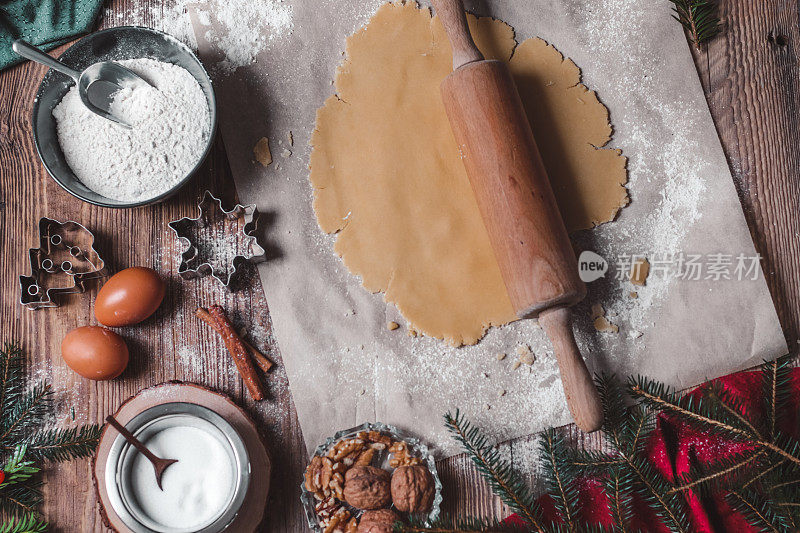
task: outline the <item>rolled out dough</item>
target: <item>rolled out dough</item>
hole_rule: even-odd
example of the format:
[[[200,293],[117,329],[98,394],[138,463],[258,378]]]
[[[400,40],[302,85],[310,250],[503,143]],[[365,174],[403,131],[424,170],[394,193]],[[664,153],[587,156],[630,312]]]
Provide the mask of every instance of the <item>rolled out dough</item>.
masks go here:
[[[515,318],[441,102],[439,84],[451,71],[451,49],[441,24],[429,11],[410,2],[384,4],[365,27],[347,39],[347,55],[338,69],[335,83],[336,91],[317,112],[316,128],[313,133],[310,180],[314,190],[314,207],[321,230],[338,234],[335,249],[351,272],[361,277],[365,289],[383,292],[409,322],[409,328],[457,345],[476,343],[489,326],[506,324]],[[580,70],[541,39],[530,39],[517,46],[512,28],[499,20],[468,17],[474,39],[487,58],[509,61],[568,227],[574,231],[612,220],[627,200],[625,159],[618,150],[601,149],[612,136],[607,110],[580,81]]]

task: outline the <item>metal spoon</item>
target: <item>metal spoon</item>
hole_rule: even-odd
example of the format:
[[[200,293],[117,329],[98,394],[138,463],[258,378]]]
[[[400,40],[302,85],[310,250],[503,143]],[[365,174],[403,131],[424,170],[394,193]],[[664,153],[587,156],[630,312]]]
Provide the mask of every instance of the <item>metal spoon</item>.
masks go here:
[[[155,474],[158,487],[163,491],[161,480],[164,471],[172,464],[178,461],[174,459],[163,459],[156,456],[137,439],[121,424],[110,414],[105,420],[114,428],[133,446],[141,453],[152,463],[155,470]]]
[[[12,47],[13,51],[21,56],[47,66],[72,78],[77,83],[79,95],[81,100],[87,108],[96,114],[128,128],[132,127],[113,114],[110,109],[114,94],[121,89],[152,86],[145,80],[130,70],[113,61],[105,61],[92,64],[80,73],[70,68],[44,52],[22,40],[18,39],[13,42]]]

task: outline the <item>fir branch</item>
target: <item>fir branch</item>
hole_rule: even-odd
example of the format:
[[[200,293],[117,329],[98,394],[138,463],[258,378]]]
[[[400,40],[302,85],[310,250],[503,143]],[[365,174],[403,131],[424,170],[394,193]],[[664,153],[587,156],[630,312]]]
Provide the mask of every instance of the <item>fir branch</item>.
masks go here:
[[[688,33],[691,41],[700,50],[700,45],[708,41],[721,32],[721,23],[717,14],[717,6],[714,0],[670,0],[674,5],[673,9],[674,13],[673,18],[682,24]]]
[[[628,436],[632,434],[630,430],[630,418],[625,390],[621,387],[615,375],[604,374],[595,378],[596,385],[603,404],[604,417],[603,432],[612,443],[616,449],[627,448]]]
[[[41,470],[34,466],[32,461],[24,460],[27,448],[23,445],[18,445],[15,449],[11,457],[2,470],[5,474],[4,482],[0,484],[0,488],[5,487],[8,485],[21,482],[31,478],[35,474]]]
[[[631,395],[642,400],[654,409],[666,411],[695,424],[699,425],[704,429],[715,431],[724,436],[734,439],[747,441],[758,440],[758,436],[754,434],[747,425],[743,425],[740,418],[732,415],[727,409],[721,408],[719,402],[711,402],[688,395],[683,396],[665,385],[642,377],[628,379],[628,389]]]
[[[737,399],[720,384],[716,382],[713,382],[702,392],[706,399],[710,402],[712,406],[722,409],[733,419],[738,420],[742,427],[747,428],[758,440],[763,440],[762,434],[743,414],[746,410],[741,400]]]
[[[545,532],[544,523],[539,506],[525,484],[509,464],[500,457],[496,449],[490,445],[478,428],[472,426],[457,410],[454,417],[449,411],[445,416],[445,423],[447,428],[460,443],[480,472],[487,481],[495,494],[499,496],[501,500],[537,531]]]
[[[770,468],[769,464],[762,466],[757,463],[769,453],[763,448],[754,453],[749,452],[719,460],[713,463],[705,465],[701,468],[693,468],[690,473],[682,477],[679,484],[671,489],[670,492],[683,492],[689,490],[702,490],[706,492],[723,489],[735,485],[742,475],[752,472],[748,469],[757,469],[759,473],[764,473]],[[755,467],[752,463],[756,463]]]
[[[0,524],[0,533],[43,533],[47,531],[48,527],[47,523],[34,514],[28,514],[17,518],[13,518]]]
[[[634,489],[648,505],[664,522],[671,530],[683,533],[691,530],[686,513],[685,502],[680,495],[670,492],[671,487],[652,467],[645,458],[634,456],[629,458],[628,464],[636,477],[634,485]]]
[[[26,448],[18,445],[9,459],[2,469],[6,477],[0,487],[0,514],[19,517],[28,514],[35,514],[35,509],[41,502],[40,481],[31,479],[40,469],[34,466],[32,461],[25,460]]]
[[[4,485],[2,491],[0,491],[0,516],[5,515],[5,516],[16,517],[37,513],[37,508],[42,502],[42,496],[40,488],[42,484],[39,480],[27,480],[19,483]]]
[[[40,423],[47,414],[50,406],[50,398],[53,390],[49,384],[37,384],[29,391],[23,394],[14,404],[10,412],[0,422],[0,443],[5,444],[10,440],[17,442],[24,437],[25,430],[36,423]]]
[[[761,440],[758,435],[754,435],[750,429],[741,427],[739,418],[733,417],[727,409],[715,409],[713,403],[687,396],[682,398],[663,384],[641,378],[629,380],[629,389],[632,395],[657,408],[671,413],[709,430],[715,430],[723,436],[765,447],[800,466],[800,443],[791,446],[792,450],[783,449],[776,438],[776,443]]]
[[[790,526],[785,514],[778,510],[776,510],[768,500],[752,490],[738,491],[733,490],[726,495],[726,499],[732,508],[744,515],[752,526],[759,527],[763,531],[771,531],[776,533],[780,533],[788,530]]]
[[[646,438],[654,428],[654,421],[655,417],[646,409],[639,405],[630,409],[632,421],[631,428],[631,438],[630,449],[631,453],[636,453],[646,440]]]
[[[605,479],[604,486],[605,492],[609,499],[609,504],[610,512],[613,522],[614,530],[623,533],[627,533],[626,525],[629,521],[632,515],[632,510],[631,501],[628,484],[623,481],[621,472],[617,468]]]
[[[24,384],[22,372],[24,365],[24,356],[20,347],[9,343],[6,343],[0,353],[0,420],[6,419],[6,412],[11,410],[11,407],[22,392]]]
[[[765,410],[767,414],[767,439],[774,439],[778,415],[783,409],[791,394],[791,379],[793,355],[789,354],[769,362],[765,362],[761,369],[762,383],[762,389],[765,402]]]
[[[631,454],[636,452],[654,427],[654,418],[653,413],[639,405],[629,408],[628,393],[615,376],[605,374],[596,378],[596,384],[603,403],[604,414],[607,418],[602,429],[607,438],[613,443],[615,448],[624,454]]]
[[[625,416],[613,411],[625,406],[623,388],[615,376],[601,376],[597,381],[604,412],[607,422],[604,427],[604,433],[609,437],[625,464],[619,467],[621,472],[625,472],[624,477],[620,473],[620,483],[624,483],[625,489],[637,492],[648,506],[672,529],[679,532],[690,531],[684,501],[680,495],[670,492],[672,487],[658,472],[654,470],[640,452],[637,442],[649,434],[638,427],[647,428],[641,418],[650,415],[640,407],[640,411],[634,415],[628,409]],[[667,393],[662,387],[660,392]],[[657,390],[659,384],[653,384]]]
[[[26,444],[30,457],[36,460],[67,461],[72,459],[90,456],[94,451],[100,438],[101,426],[94,424],[65,429],[52,428],[37,432],[31,436],[22,440]]]
[[[550,428],[543,435],[540,446],[541,455],[547,468],[544,475],[548,490],[555,507],[569,531],[575,531],[577,527],[579,495],[576,489],[569,480],[575,478],[575,472],[566,472],[569,468],[569,463],[565,460],[563,451],[565,447],[563,438],[556,433],[554,429]]]
[[[625,463],[623,458],[597,451],[581,449],[581,450],[565,447],[562,451],[564,459],[570,466],[579,467],[584,475],[594,474],[595,475],[603,475],[607,473],[609,468]]]

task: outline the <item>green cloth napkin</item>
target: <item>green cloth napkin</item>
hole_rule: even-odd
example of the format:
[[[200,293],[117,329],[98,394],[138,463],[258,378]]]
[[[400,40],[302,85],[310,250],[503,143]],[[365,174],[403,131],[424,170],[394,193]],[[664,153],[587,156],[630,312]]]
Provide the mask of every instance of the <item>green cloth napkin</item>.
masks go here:
[[[77,36],[90,31],[103,3],[103,0],[0,0],[0,71],[24,60],[12,51],[11,45],[15,39],[21,38],[48,51],[66,42]]]

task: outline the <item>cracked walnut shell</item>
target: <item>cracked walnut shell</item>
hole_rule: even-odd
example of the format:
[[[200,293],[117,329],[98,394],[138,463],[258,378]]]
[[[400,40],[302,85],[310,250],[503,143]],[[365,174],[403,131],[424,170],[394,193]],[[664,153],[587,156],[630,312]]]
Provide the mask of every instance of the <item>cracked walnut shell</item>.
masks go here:
[[[418,513],[423,513],[429,510],[433,502],[435,489],[432,475],[426,467],[421,465],[399,466],[394,472],[391,481],[391,496],[395,507],[401,512]]]
[[[379,509],[388,506],[391,501],[391,478],[390,473],[377,467],[367,466],[354,466],[345,473],[344,496],[346,502],[354,507],[367,510]]]
[[[400,520],[399,514],[390,509],[381,509],[377,510],[366,511],[361,517],[358,527],[357,533],[392,533],[394,523]]]

